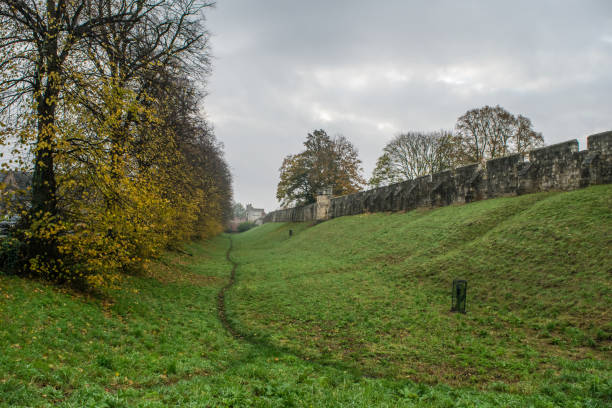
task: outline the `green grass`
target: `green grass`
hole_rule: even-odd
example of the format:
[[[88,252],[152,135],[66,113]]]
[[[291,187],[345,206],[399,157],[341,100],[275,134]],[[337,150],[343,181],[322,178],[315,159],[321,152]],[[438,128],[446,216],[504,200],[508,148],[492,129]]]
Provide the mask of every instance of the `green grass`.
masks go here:
[[[230,245],[228,235],[186,247],[193,256],[168,254],[162,261],[151,265],[143,276],[127,277],[121,288],[93,297],[38,282],[0,275],[0,406],[128,407],[197,406],[292,406],[525,407],[608,407],[612,399],[612,186],[598,186],[567,193],[544,193],[399,214],[370,214],[336,219],[313,226],[306,224],[268,224],[234,236],[232,259],[239,263],[236,284],[225,294],[229,321],[246,339],[237,340],[228,335],[217,318],[217,293],[227,282],[231,268],[224,255]],[[450,289],[453,278],[468,279],[468,314],[450,314]]]

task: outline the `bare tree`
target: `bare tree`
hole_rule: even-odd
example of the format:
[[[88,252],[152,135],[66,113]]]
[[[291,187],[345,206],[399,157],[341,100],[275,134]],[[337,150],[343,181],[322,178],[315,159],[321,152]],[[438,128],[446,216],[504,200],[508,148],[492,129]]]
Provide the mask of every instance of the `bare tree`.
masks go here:
[[[487,106],[477,109],[473,109],[467,112],[457,120],[456,129],[459,140],[457,154],[461,163],[478,163],[492,158],[501,157],[513,153],[526,151],[532,148],[543,144],[542,134],[533,131],[531,121],[522,115],[516,117],[498,105],[494,107]]]
[[[453,136],[451,132],[442,130],[434,132],[409,132],[397,135],[383,148],[383,153],[378,160],[369,184],[373,186],[380,186],[415,178],[450,168],[452,164],[452,148]]]
[[[524,153],[535,148],[544,145],[544,140],[542,134],[533,130],[531,120],[525,116],[519,115],[516,119],[516,125],[513,141],[513,150],[520,153]]]

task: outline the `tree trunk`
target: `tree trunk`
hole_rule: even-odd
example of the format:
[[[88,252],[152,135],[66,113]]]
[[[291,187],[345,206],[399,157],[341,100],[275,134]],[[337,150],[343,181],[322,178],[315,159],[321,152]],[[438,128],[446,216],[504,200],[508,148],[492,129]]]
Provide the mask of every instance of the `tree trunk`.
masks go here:
[[[57,222],[58,211],[56,191],[57,187],[55,175],[54,158],[56,147],[56,113],[59,94],[61,73],[61,66],[58,54],[58,33],[55,25],[53,32],[48,35],[44,42],[41,58],[39,62],[37,84],[37,138],[34,150],[34,169],[32,181],[32,202],[30,222],[31,226],[36,224],[36,231],[28,246],[28,259],[38,258],[40,262],[44,263],[43,270],[33,272],[44,272],[52,279],[58,279],[60,275],[56,262],[59,258],[56,234],[44,232],[49,223]],[[55,18],[49,15],[49,24],[53,26]],[[55,5],[51,0],[49,6]]]
[[[56,222],[58,213],[57,204],[55,170],[54,165],[55,143],[55,126],[56,96],[50,96],[53,92],[45,92],[49,97],[39,98],[39,104],[37,108],[38,120],[38,137],[34,153],[35,161],[32,183],[32,202],[30,222],[44,229],[51,222]],[[47,234],[40,230],[34,231],[34,236],[30,241],[28,247],[28,259],[37,258],[44,263],[45,271],[33,271],[47,273],[49,278],[56,280],[60,277],[56,261],[60,258],[57,246],[57,237],[53,234]]]
[[[55,128],[55,102],[48,103],[50,98],[40,98],[37,111],[38,115],[38,137],[34,155],[35,157],[35,163],[32,184],[32,213],[36,216],[57,216],[56,184],[54,168]],[[45,92],[46,96],[50,92]]]

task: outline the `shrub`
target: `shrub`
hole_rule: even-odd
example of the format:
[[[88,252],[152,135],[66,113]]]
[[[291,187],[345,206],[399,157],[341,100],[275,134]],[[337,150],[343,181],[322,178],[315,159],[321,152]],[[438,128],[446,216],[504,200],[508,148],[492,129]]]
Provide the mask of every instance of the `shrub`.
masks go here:
[[[242,222],[244,223],[240,223],[237,228],[238,232],[244,232],[252,228],[256,227],[256,224],[253,222]]]
[[[22,255],[23,243],[19,240],[13,237],[7,236],[9,237],[0,237],[0,272],[11,273],[16,273],[22,262]]]

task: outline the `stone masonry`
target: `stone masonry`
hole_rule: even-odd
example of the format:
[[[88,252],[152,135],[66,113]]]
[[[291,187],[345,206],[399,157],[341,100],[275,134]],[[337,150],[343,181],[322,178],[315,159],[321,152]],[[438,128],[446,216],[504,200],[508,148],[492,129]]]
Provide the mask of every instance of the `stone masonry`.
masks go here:
[[[266,215],[263,222],[294,222],[319,221],[349,215],[371,212],[404,211],[422,207],[441,206],[503,196],[510,196],[552,190],[573,190],[591,185],[612,183],[612,131],[592,135],[587,138],[587,150],[579,151],[577,139],[570,141],[540,148],[525,154],[516,154],[487,161],[484,165],[474,164],[370,190],[332,198],[328,191],[317,196],[317,202],[309,205],[275,211]]]

